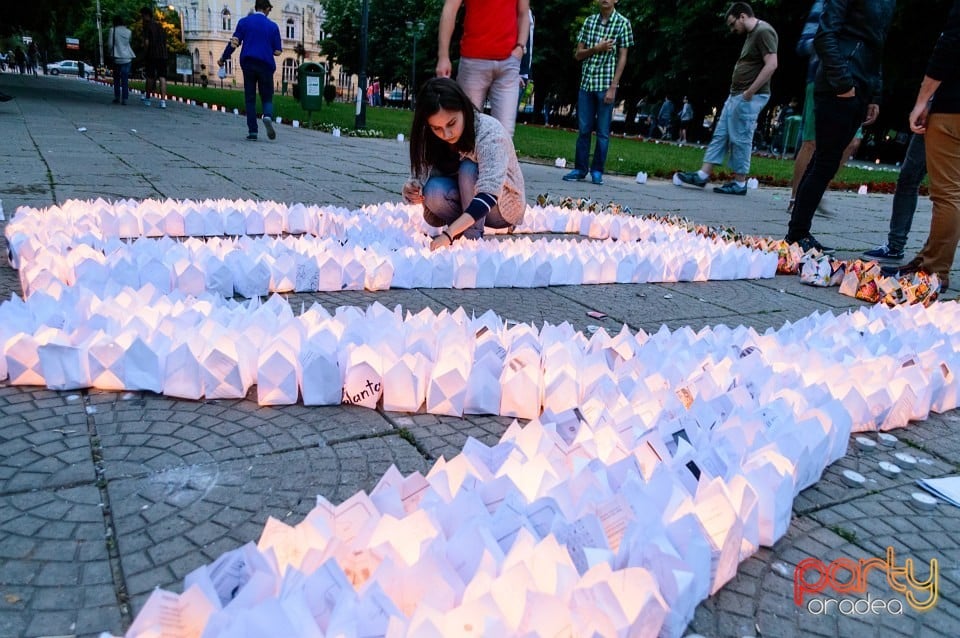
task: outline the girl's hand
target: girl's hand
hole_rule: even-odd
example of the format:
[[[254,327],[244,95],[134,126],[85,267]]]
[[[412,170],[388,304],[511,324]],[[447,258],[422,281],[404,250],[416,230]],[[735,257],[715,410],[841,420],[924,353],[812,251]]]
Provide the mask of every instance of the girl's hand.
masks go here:
[[[410,179],[402,186],[402,196],[405,202],[412,204],[419,204],[423,202],[422,190],[422,186],[418,180],[414,179]]]
[[[452,243],[445,234],[440,234],[432,239],[430,244],[430,248],[431,252],[443,247],[450,246]]]

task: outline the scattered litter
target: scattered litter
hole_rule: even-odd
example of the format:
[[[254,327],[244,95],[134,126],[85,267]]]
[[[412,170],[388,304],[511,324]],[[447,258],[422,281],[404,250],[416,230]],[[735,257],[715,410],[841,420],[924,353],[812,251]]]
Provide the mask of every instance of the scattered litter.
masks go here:
[[[587,324],[586,329],[588,333],[593,334],[597,332],[600,329],[599,326],[593,325],[588,325]]]
[[[138,132],[137,129],[131,129],[131,132],[135,134],[139,133]]]
[[[845,483],[852,487],[858,487],[863,485],[866,479],[862,474],[852,470],[844,470],[842,473],[842,477]]]
[[[665,294],[663,296],[664,299],[672,299],[673,297],[673,295],[669,293]]]
[[[899,452],[893,455],[899,461],[905,466],[909,468],[915,467],[917,463],[917,458],[910,454],[905,452]]]
[[[938,503],[937,499],[930,495],[922,492],[913,492],[911,495],[913,505],[919,510],[928,511],[936,509]]]
[[[565,168],[566,166],[566,159],[564,158],[556,158],[555,163],[555,167],[560,168]]]
[[[98,411],[96,406],[87,406],[86,409],[86,413],[89,414],[94,414]]]
[[[771,569],[783,577],[792,579],[794,574],[794,569],[788,565],[781,561],[776,561],[771,564]]]
[[[67,402],[68,401],[76,401],[80,399],[80,395],[76,394],[71,394],[66,397]]]
[[[948,476],[939,478],[925,479],[918,480],[917,483],[923,488],[934,495],[956,506],[960,506],[960,476]]]
[[[52,430],[64,436],[65,436],[76,433],[78,431],[77,430],[55,429]]]
[[[85,127],[79,127],[77,130],[77,131],[83,133],[81,132],[86,132],[88,129]]]
[[[605,313],[597,311],[589,311],[585,314],[592,318],[598,319],[602,319],[608,317]]]
[[[638,297],[645,298],[646,296],[646,294],[644,293],[637,293],[636,296]]]

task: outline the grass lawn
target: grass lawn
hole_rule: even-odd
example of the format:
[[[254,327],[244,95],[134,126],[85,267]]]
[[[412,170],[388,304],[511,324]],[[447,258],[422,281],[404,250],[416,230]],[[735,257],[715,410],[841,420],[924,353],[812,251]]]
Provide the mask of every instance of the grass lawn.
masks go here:
[[[633,138],[611,137],[607,161],[607,173],[633,175],[642,170],[652,176],[668,178],[678,170],[696,170],[702,162],[703,149],[693,146],[682,146]],[[568,166],[572,166],[576,132],[571,130],[519,124],[516,130],[514,141],[520,157],[552,163],[558,157],[566,158]],[[839,189],[855,189],[861,184],[870,184],[873,192],[892,192],[897,176],[896,172],[880,170],[872,171],[855,167],[842,167],[831,187]],[[400,132],[408,136],[413,112],[404,109],[368,106],[366,110],[366,125],[368,130],[380,132],[385,138],[395,138]],[[168,84],[170,94],[204,103],[226,106],[230,110],[244,108],[242,91],[230,89]],[[792,159],[779,159],[754,155],[750,173],[766,185],[787,186],[791,182],[794,163]],[[313,127],[327,130],[335,126],[347,133],[353,129],[355,120],[355,104],[335,102],[312,114]],[[292,97],[276,94],[274,100],[274,113],[284,121],[299,120],[304,127],[309,116]],[[726,180],[730,173],[720,172],[715,177]],[[142,83],[131,82],[134,87],[142,88]]]

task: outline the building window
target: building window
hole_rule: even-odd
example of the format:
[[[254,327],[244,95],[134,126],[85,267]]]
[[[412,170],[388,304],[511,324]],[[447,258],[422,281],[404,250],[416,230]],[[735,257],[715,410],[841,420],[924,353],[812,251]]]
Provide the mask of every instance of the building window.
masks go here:
[[[201,64],[200,59],[200,53],[198,48],[195,48],[193,55],[194,61],[194,66],[196,70],[199,70]]]
[[[285,81],[292,82],[297,80],[297,72],[296,61],[292,58],[287,58],[283,60],[282,75],[282,79]]]
[[[295,23],[293,19],[289,18],[286,22],[286,37],[289,39],[296,39],[295,30]]]
[[[232,31],[232,17],[230,12],[228,9],[224,9],[221,15],[222,26],[222,30],[227,31]]]

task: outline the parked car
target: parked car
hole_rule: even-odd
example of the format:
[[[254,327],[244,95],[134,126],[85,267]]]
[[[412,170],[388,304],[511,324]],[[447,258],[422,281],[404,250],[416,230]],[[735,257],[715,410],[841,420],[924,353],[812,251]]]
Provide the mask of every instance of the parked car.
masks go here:
[[[46,65],[47,72],[52,75],[57,75],[61,74],[74,75],[78,74],[79,63],[75,60],[61,60],[61,61],[50,63]],[[91,73],[94,71],[94,67],[88,63],[84,62],[85,73]]]
[[[395,89],[386,93],[384,97],[386,106],[403,107],[408,105],[409,101],[405,95],[404,91],[400,89]]]

